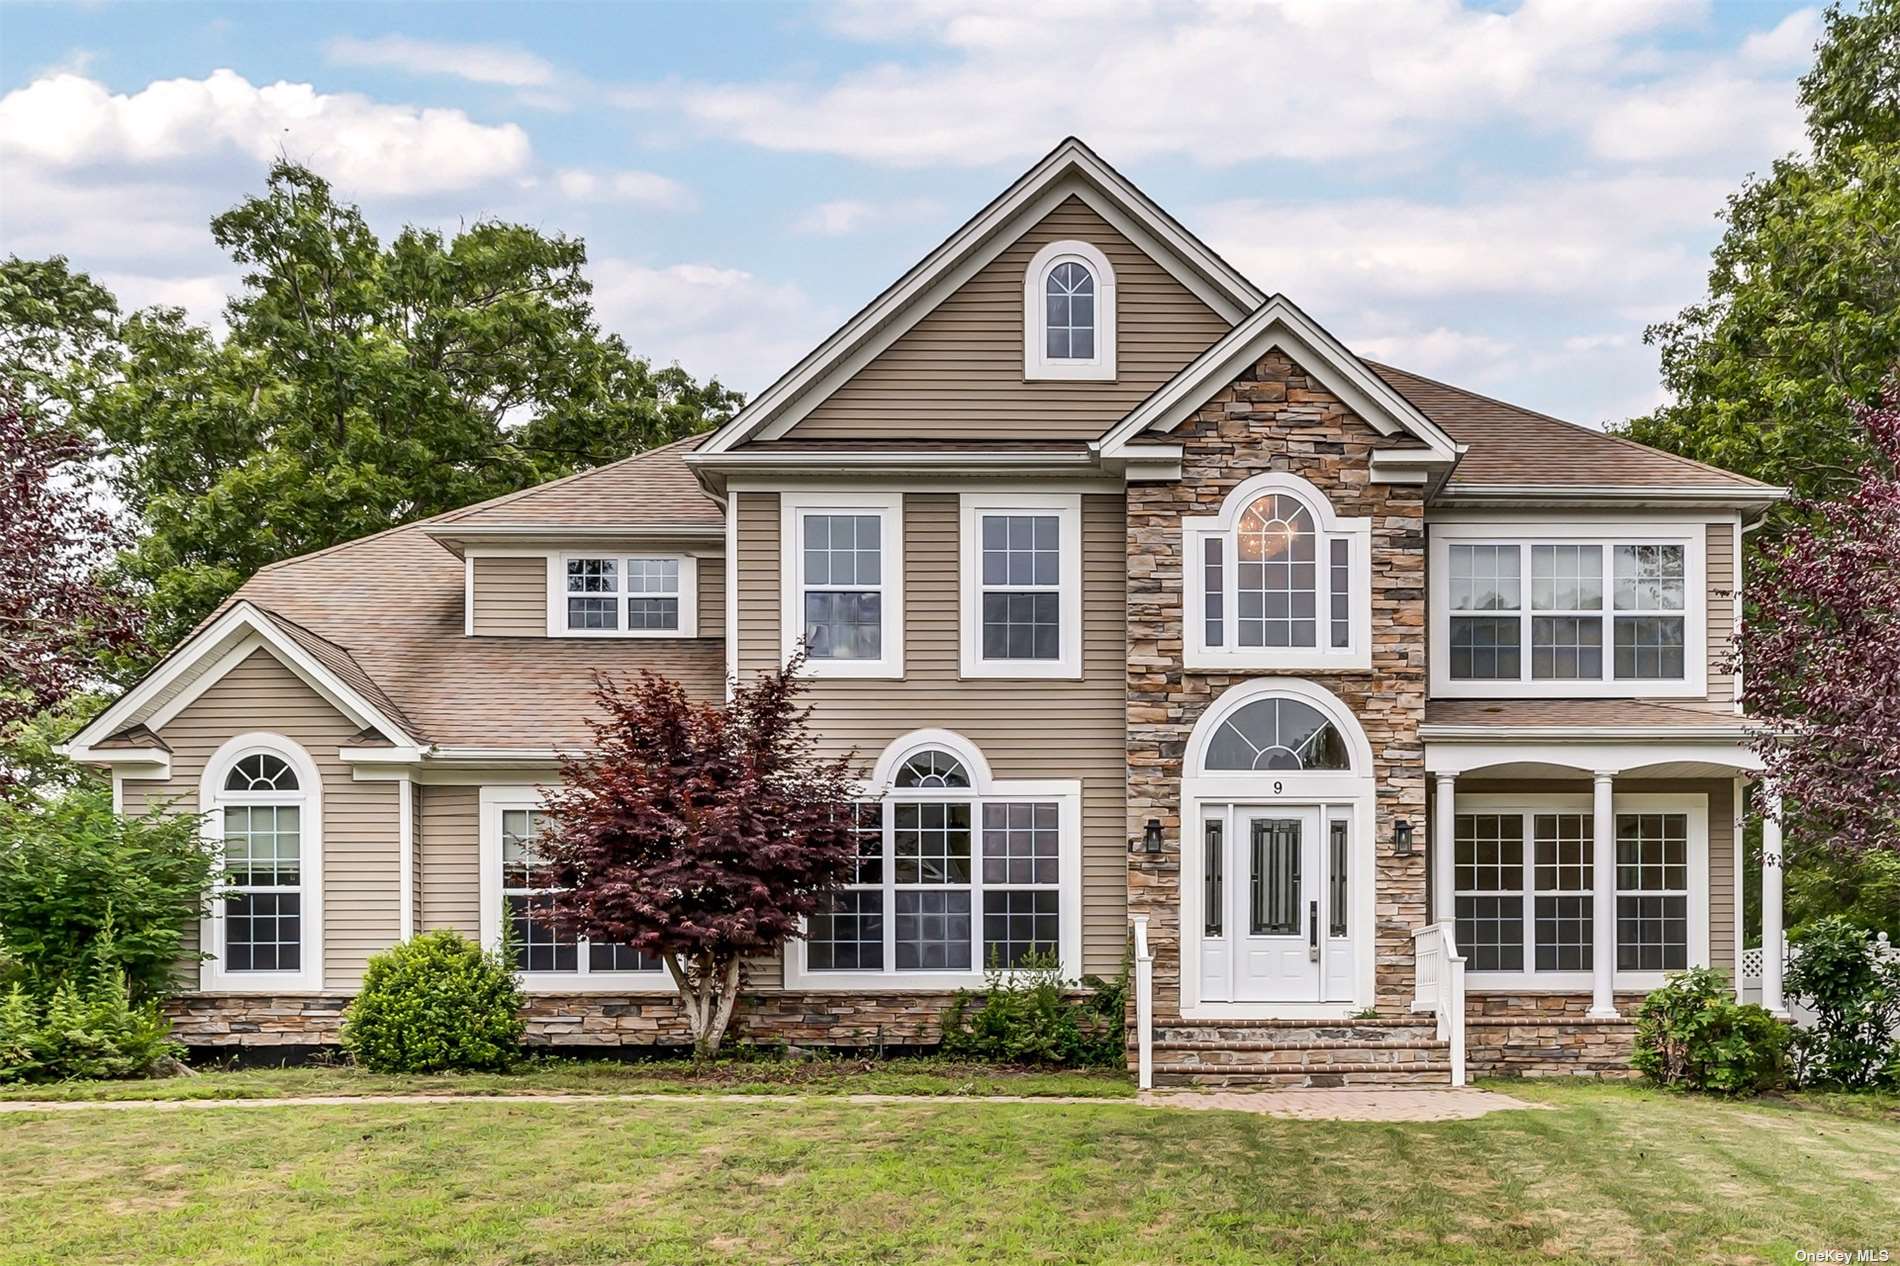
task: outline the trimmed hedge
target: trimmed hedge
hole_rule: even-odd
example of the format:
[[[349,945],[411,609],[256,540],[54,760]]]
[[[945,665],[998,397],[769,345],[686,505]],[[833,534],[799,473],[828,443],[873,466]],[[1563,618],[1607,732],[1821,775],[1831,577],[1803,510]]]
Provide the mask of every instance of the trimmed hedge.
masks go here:
[[[524,1030],[521,993],[514,975],[497,954],[487,952],[454,931],[445,929],[423,934],[371,957],[361,990],[346,1012],[342,1038],[344,1049],[363,1067],[380,1072],[501,1071],[515,1060]]]

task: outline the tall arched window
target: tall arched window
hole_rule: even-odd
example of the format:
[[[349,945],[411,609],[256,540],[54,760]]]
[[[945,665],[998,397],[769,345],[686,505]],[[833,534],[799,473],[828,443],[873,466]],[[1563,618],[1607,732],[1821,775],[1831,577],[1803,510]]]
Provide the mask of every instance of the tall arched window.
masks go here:
[[[1247,479],[1230,492],[1217,516],[1183,518],[1186,656],[1189,667],[1226,665],[1280,668],[1370,666],[1370,518],[1340,518],[1320,489],[1290,473],[1270,472]]]
[[[208,923],[207,947],[213,956],[205,970],[209,986],[227,988],[321,988],[321,915],[320,902],[321,833],[319,777],[307,754],[298,745],[276,735],[249,735],[227,742],[206,766],[201,786],[208,833],[220,843],[220,880],[224,895]]]
[[[1025,376],[1031,378],[1110,380],[1115,377],[1115,283],[1113,267],[1101,251],[1084,241],[1051,242],[1036,253],[1024,276]]]
[[[801,955],[787,966],[812,986],[844,985],[863,977],[900,987],[954,987],[979,980],[987,967],[1015,968],[1034,956],[1058,959],[1068,974],[1079,973],[1080,783],[996,780],[979,750],[951,731],[927,729],[895,741],[880,760],[857,810],[858,857],[849,883],[827,899],[826,908],[810,917]]]

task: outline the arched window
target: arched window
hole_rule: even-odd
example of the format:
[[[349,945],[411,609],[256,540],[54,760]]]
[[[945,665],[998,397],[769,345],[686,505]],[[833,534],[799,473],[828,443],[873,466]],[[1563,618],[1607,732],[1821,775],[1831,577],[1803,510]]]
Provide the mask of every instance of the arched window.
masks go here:
[[[948,730],[918,731],[892,743],[878,763],[857,813],[858,856],[850,879],[808,922],[800,969],[814,986],[842,986],[861,977],[900,987],[958,986],[977,981],[987,967],[1016,968],[1035,956],[1058,959],[1067,973],[1079,972],[1080,929],[1080,783],[994,780],[980,750]]]
[[[1204,768],[1213,771],[1349,771],[1353,765],[1345,741],[1333,723],[1312,705],[1290,698],[1263,698],[1243,705],[1221,723],[1208,745]]]
[[[1189,667],[1242,666],[1282,668],[1317,667],[1370,667],[1370,519],[1336,516],[1328,498],[1309,482],[1287,472],[1270,472],[1245,480],[1228,495],[1218,515],[1182,519],[1186,567],[1186,658]]]
[[[208,922],[207,947],[213,955],[205,970],[207,987],[250,989],[321,988],[320,911],[321,828],[318,778],[306,752],[282,736],[257,734],[232,739],[207,764],[201,784],[201,807],[207,815],[207,834],[219,841],[222,899]]]
[[[1112,380],[1115,376],[1115,283],[1112,265],[1098,248],[1081,241],[1059,241],[1044,246],[1031,261],[1024,278],[1025,373],[1028,378]]]

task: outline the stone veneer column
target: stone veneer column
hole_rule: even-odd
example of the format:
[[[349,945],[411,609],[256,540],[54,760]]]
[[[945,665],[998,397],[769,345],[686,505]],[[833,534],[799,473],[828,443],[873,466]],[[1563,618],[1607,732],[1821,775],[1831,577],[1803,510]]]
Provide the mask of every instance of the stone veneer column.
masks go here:
[[[1233,684],[1257,676],[1290,676],[1313,681],[1334,693],[1353,711],[1373,748],[1377,806],[1372,838],[1360,843],[1375,850],[1375,990],[1377,1009],[1387,1015],[1409,1014],[1413,988],[1413,930],[1426,922],[1426,851],[1393,855],[1395,821],[1424,822],[1426,780],[1420,734],[1426,689],[1423,498],[1420,486],[1372,484],[1369,457],[1388,442],[1282,352],[1271,352],[1233,383],[1216,393],[1169,437],[1183,446],[1183,475],[1179,481],[1130,484],[1127,495],[1127,766],[1128,906],[1131,915],[1147,914],[1155,961],[1155,1010],[1159,1019],[1179,1015],[1180,983],[1181,766],[1188,734],[1207,706]],[[1183,663],[1181,517],[1213,514],[1234,485],[1267,469],[1295,473],[1326,493],[1340,515],[1372,519],[1372,670],[1275,673],[1236,669],[1186,671]],[[1163,823],[1165,850],[1152,858],[1138,848],[1144,825],[1151,816]]]

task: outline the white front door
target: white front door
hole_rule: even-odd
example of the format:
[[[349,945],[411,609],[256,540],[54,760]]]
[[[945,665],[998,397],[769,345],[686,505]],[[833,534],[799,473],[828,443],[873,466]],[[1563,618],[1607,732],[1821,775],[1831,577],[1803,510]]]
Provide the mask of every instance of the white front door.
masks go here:
[[[1347,816],[1315,806],[1270,807],[1211,805],[1204,817],[1200,996],[1204,1001],[1244,1003],[1315,1003],[1352,999],[1353,948],[1346,928],[1350,825]]]

